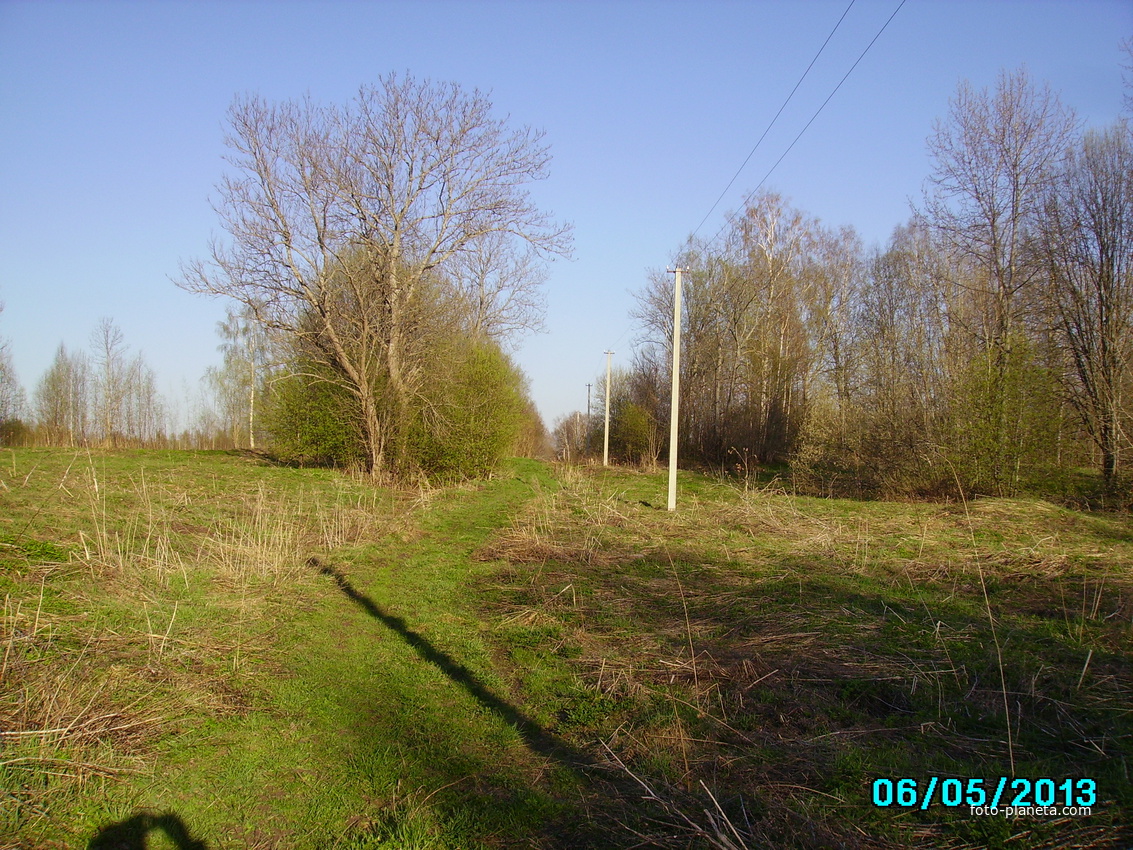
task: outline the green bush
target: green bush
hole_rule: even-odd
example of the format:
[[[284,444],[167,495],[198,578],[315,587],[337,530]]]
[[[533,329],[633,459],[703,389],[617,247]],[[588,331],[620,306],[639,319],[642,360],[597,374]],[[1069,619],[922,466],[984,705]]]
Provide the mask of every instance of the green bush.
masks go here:
[[[1059,396],[1056,377],[1039,359],[1032,345],[1022,335],[1012,336],[1003,350],[990,349],[974,357],[960,377],[953,391],[951,443],[947,448],[948,461],[965,488],[972,492],[996,495],[1011,495],[1040,488],[1058,474]]]
[[[639,404],[627,400],[622,404],[613,408],[611,419],[611,451],[621,460],[631,463],[643,463],[653,459],[650,455],[651,437],[656,427],[650,412]]]
[[[498,346],[490,342],[463,341],[454,343],[449,351],[444,352],[448,368],[439,370],[425,391],[422,405],[416,413],[410,435],[411,459],[428,474],[443,478],[477,477],[489,474],[504,457],[510,454],[524,424],[527,408],[522,375]]]
[[[265,415],[265,424],[271,436],[273,452],[285,461],[347,467],[360,464],[364,460],[365,448],[359,425],[360,418],[355,401],[348,391],[334,384],[313,378],[305,374],[293,374],[275,382]]]
[[[407,433],[388,447],[397,469],[404,474],[419,471],[442,480],[487,476],[503,458],[513,453],[522,435],[528,443],[535,443],[542,426],[526,393],[524,377],[496,343],[453,337],[434,347],[430,358],[433,367],[412,395]],[[275,381],[265,417],[275,455],[286,461],[341,466],[365,465],[366,451],[360,407],[352,394],[339,384],[319,378],[319,368],[300,362],[293,366],[295,374]]]

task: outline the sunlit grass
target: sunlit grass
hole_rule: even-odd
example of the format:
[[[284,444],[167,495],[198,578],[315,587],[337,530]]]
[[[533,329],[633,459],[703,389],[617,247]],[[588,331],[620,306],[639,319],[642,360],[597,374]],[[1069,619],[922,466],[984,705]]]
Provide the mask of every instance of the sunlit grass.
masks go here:
[[[272,699],[267,686],[284,661],[272,650],[298,609],[315,605],[323,589],[305,559],[365,539],[394,535],[404,528],[403,514],[389,507],[408,499],[356,483],[328,471],[273,468],[256,459],[218,453],[71,452],[59,450],[11,452],[1,467],[4,523],[0,528],[4,606],[0,629],[4,658],[0,671],[0,778],[5,796],[0,806],[0,826],[28,835],[90,837],[121,803],[126,786],[161,781],[162,761],[183,747],[199,746],[200,732],[249,715]]]

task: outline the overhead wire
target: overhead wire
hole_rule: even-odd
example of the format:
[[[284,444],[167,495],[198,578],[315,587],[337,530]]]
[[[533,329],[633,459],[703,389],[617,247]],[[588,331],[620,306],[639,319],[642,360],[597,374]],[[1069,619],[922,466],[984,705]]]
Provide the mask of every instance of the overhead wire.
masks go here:
[[[694,238],[731,188],[794,96],[854,5],[857,0],[850,0],[850,2],[781,105],[751,150],[698,225],[690,238]]]
[[[773,128],[787,106],[793,98],[795,93],[799,91],[799,87],[807,77],[813,67],[836,33],[850,11],[857,0],[850,0],[850,2],[842,12],[842,15],[837,20],[827,36],[825,41],[819,45],[818,50],[811,59],[807,68],[802,71],[802,75],[795,82],[794,86],[774,115],[757,140],[755,146],[752,146],[751,150],[735,172],[731,180],[727,181],[727,185],[707,212],[697,225],[697,229],[692,231],[692,235],[689,239],[696,238],[697,234],[711,215],[716,211],[716,208],[738,179],[745,168],[759,149],[759,145],[763,144],[764,140]],[[615,346],[623,340],[632,329],[634,325],[630,324],[614,341],[613,345]]]
[[[758,191],[792,149],[806,131],[810,127],[855,69],[883,33],[890,23],[908,0],[902,0],[896,8],[831,92],[764,176],[753,191]]]
[[[900,10],[908,0],[900,0],[897,6],[889,16],[847,71],[807,122],[771,167],[764,175],[752,191],[752,195],[760,190],[772,174],[782,162],[840,89],[862,60],[884,32]],[[736,178],[734,176],[722,194],[702,221],[690,238],[691,241],[718,204],[720,200],[734,182]],[[727,226],[729,222],[725,221],[713,238],[714,239],[720,235]],[[743,166],[739,170],[742,171],[748,160],[746,158]],[[835,30],[839,27],[836,24]],[[843,19],[846,13],[844,12]],[[850,10],[847,8],[846,12]]]

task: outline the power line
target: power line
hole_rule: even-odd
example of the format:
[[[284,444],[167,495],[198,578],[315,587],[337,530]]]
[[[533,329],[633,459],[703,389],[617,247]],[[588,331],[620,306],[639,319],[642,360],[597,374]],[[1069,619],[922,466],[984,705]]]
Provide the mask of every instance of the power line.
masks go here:
[[[705,226],[705,222],[708,221],[708,216],[716,212],[716,208],[723,199],[736,180],[740,177],[740,173],[748,164],[752,157],[759,149],[759,145],[763,144],[764,140],[778,119],[786,108],[786,104],[791,102],[795,92],[798,92],[803,80],[807,78],[811,68],[815,67],[815,63],[829,44],[834,35],[838,30],[846,16],[850,14],[850,11],[857,0],[850,0],[850,5],[846,7],[838,21],[830,31],[830,34],[826,36],[826,39],[815,54],[815,58],[811,59],[810,63],[799,78],[799,82],[794,84],[790,94],[786,96],[785,100],[778,111],[767,126],[751,151],[736,170],[731,180],[727,181],[727,185],[713,204],[711,209],[704,216],[697,225],[697,229],[692,231],[692,238],[695,238],[700,229]]]
[[[883,33],[889,24],[908,0],[902,0],[899,4],[838,83],[779,158],[772,166],[757,185],[753,192],[758,191],[803,135],[846,81],[851,74]]]
[[[908,0],[901,0],[897,7],[889,16],[881,27],[854,62],[849,69],[819,107],[776,161],[763,177],[752,191],[752,195],[760,189],[783,160],[801,138],[802,136],[813,123],[826,106],[840,89],[865,56],[887,28],[893,19],[905,4]],[[694,237],[709,216],[706,215],[704,221],[703,219],[697,229],[693,234]],[[728,226],[726,221],[717,232],[716,237]],[[728,185],[730,187],[736,178],[734,176],[733,179]],[[727,187],[721,195],[721,199],[727,191]],[[720,199],[712,206],[714,210]],[[846,13],[842,13],[844,18]],[[746,159],[744,165],[748,162]],[[840,18],[839,24],[842,22]],[[710,209],[709,215],[712,213]],[[835,29],[838,29],[836,24]],[[741,166],[741,172],[743,167]]]
[[[675,272],[672,378],[670,417],[670,449],[668,479],[668,495],[667,510],[674,511],[676,507],[676,484],[677,462],[680,353],[681,305],[681,269],[679,265]],[[902,0],[894,11],[791,143],[759,183],[754,191],[758,191],[842,86],[906,2]],[[850,4],[791,93],[729,183],[697,227],[690,239],[694,238],[734,182],[779,116],[818,57],[853,5],[854,0]]]
[[[693,232],[690,240],[695,237],[738,178],[756,151],[762,143],[796,93],[799,88],[808,75],[819,58],[855,4],[856,0],[851,0],[806,68],[761,135],[743,162],[734,174],[716,200]],[[614,342],[613,345],[619,344],[633,328],[633,324],[631,322]],[[849,73],[846,75],[823,104],[825,105],[849,75]],[[817,112],[806,125],[808,128],[817,116]],[[871,45],[880,35],[880,31],[869,44]],[[858,59],[854,64],[855,67],[862,57],[860,55]],[[763,178],[764,182],[770,174],[770,172]],[[780,163],[783,157],[780,157]],[[869,47],[865,49],[868,51]]]

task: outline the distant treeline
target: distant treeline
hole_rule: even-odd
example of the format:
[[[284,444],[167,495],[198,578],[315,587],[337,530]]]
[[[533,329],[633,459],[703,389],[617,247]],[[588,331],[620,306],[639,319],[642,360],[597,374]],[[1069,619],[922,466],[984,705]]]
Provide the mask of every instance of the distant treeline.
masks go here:
[[[28,398],[13,374],[8,343],[0,351],[0,446],[207,449],[260,449],[292,462],[363,467],[365,449],[349,399],[330,381],[311,378],[312,364],[291,353],[289,341],[267,332],[244,311],[232,310],[218,326],[224,362],[208,370],[195,397],[182,401],[188,409],[180,413],[156,389],[156,376],[139,353],[131,357],[122,332],[111,319],[102,319],[91,336],[90,349],[70,351],[61,343],[51,364]],[[550,455],[549,439],[527,390],[523,375],[496,343],[451,334],[445,337],[446,361],[439,350],[433,352],[434,380],[428,390],[428,410],[442,417],[446,431],[417,429],[414,448],[419,470],[431,475],[450,476],[484,474],[501,455]]]

